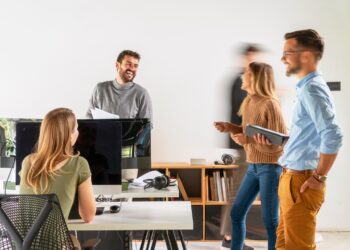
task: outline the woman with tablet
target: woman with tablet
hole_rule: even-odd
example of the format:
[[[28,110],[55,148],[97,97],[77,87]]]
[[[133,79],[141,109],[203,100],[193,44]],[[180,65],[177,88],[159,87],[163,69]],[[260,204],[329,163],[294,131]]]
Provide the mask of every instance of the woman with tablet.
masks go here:
[[[257,196],[260,192],[262,214],[264,223],[268,236],[268,250],[275,249],[276,237],[276,230],[278,223],[279,204],[278,195],[278,189],[279,177],[281,173],[281,168],[278,164],[278,160],[283,150],[282,146],[268,143],[268,145],[261,144],[256,141],[258,135],[249,138],[246,134],[246,124],[260,126],[278,132],[285,134],[286,129],[279,103],[275,93],[275,82],[272,67],[266,63],[254,62],[249,64],[242,77],[242,89],[247,91],[247,96],[244,100],[240,108],[239,113],[242,117],[242,126],[226,122],[215,122],[214,125],[220,132],[225,132],[230,133],[232,139],[238,144],[243,146],[246,152],[246,160],[248,164],[247,172],[241,183],[231,211],[232,227],[232,231],[231,250],[239,250],[243,249],[243,244],[246,234],[246,215]]]

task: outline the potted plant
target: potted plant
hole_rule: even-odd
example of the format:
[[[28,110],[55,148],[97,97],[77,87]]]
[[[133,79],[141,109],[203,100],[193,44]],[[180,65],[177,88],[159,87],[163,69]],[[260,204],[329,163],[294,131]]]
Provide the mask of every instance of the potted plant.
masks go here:
[[[3,167],[12,167],[13,164],[15,159],[15,141],[14,136],[15,138],[14,125],[14,121],[10,120],[11,119],[0,118],[0,157],[1,155],[0,162],[0,166]]]

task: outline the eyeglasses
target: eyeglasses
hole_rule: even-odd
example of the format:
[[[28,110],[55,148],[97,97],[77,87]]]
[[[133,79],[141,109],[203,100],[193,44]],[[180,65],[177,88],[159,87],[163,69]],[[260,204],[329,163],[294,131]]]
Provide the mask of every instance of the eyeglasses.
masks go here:
[[[290,55],[294,53],[306,52],[305,51],[307,50],[290,50],[288,51],[283,51],[282,57],[285,57]]]

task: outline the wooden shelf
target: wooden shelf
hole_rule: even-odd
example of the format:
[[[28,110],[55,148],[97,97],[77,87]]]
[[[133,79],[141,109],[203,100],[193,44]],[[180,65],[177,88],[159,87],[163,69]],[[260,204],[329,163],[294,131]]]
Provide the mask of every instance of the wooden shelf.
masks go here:
[[[202,236],[199,240],[206,241],[206,223],[207,219],[206,210],[216,207],[210,207],[213,206],[224,206],[230,203],[226,201],[208,201],[207,198],[208,191],[207,189],[208,173],[212,173],[213,170],[228,170],[232,169],[239,168],[239,165],[216,165],[212,164],[200,165],[192,165],[188,163],[184,162],[155,162],[151,164],[153,169],[163,170],[168,176],[172,176],[181,180],[179,183],[181,183],[181,188],[179,184],[179,188],[180,192],[182,198],[190,201],[192,205],[200,206],[202,212],[201,217],[203,218],[201,225],[195,224],[202,229]]]
[[[206,200],[205,205],[231,205],[231,204],[227,202],[215,201],[207,201]],[[257,200],[255,200],[252,205],[256,205],[259,206],[261,205],[261,201]],[[190,201],[192,202],[191,199]]]
[[[182,168],[188,166],[190,166],[190,164],[185,162],[171,162],[173,163],[169,162],[152,162],[152,168],[159,169],[170,168],[172,169],[176,168],[180,168],[180,167]]]
[[[206,201],[205,205],[228,205],[231,203],[220,201]]]
[[[202,198],[200,197],[189,197],[188,200],[192,202],[190,203],[193,205],[203,205]]]
[[[237,168],[240,166],[238,165],[217,165],[213,164],[203,165],[192,165],[188,163],[184,162],[177,162],[173,163],[165,162],[156,162],[152,163],[152,169],[230,169]]]
[[[239,168],[239,165],[205,165],[207,166],[202,166],[206,169],[230,169]]]

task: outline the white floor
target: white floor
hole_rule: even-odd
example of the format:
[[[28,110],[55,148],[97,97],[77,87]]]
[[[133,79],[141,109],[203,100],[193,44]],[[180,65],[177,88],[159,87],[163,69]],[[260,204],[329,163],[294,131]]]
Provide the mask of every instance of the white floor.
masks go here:
[[[317,243],[317,250],[350,250],[350,232],[320,232],[323,239],[321,242]],[[186,242],[188,250],[220,250],[221,242],[217,241],[213,242],[214,241],[208,242],[198,242],[193,241],[189,242]],[[258,241],[246,240],[246,244],[252,247],[256,250],[267,250],[267,241]],[[166,246],[165,246],[164,242],[158,242],[156,248],[158,250],[166,250]],[[140,245],[138,241],[137,243],[133,244],[133,249],[139,249]],[[180,245],[178,246],[182,249]]]

